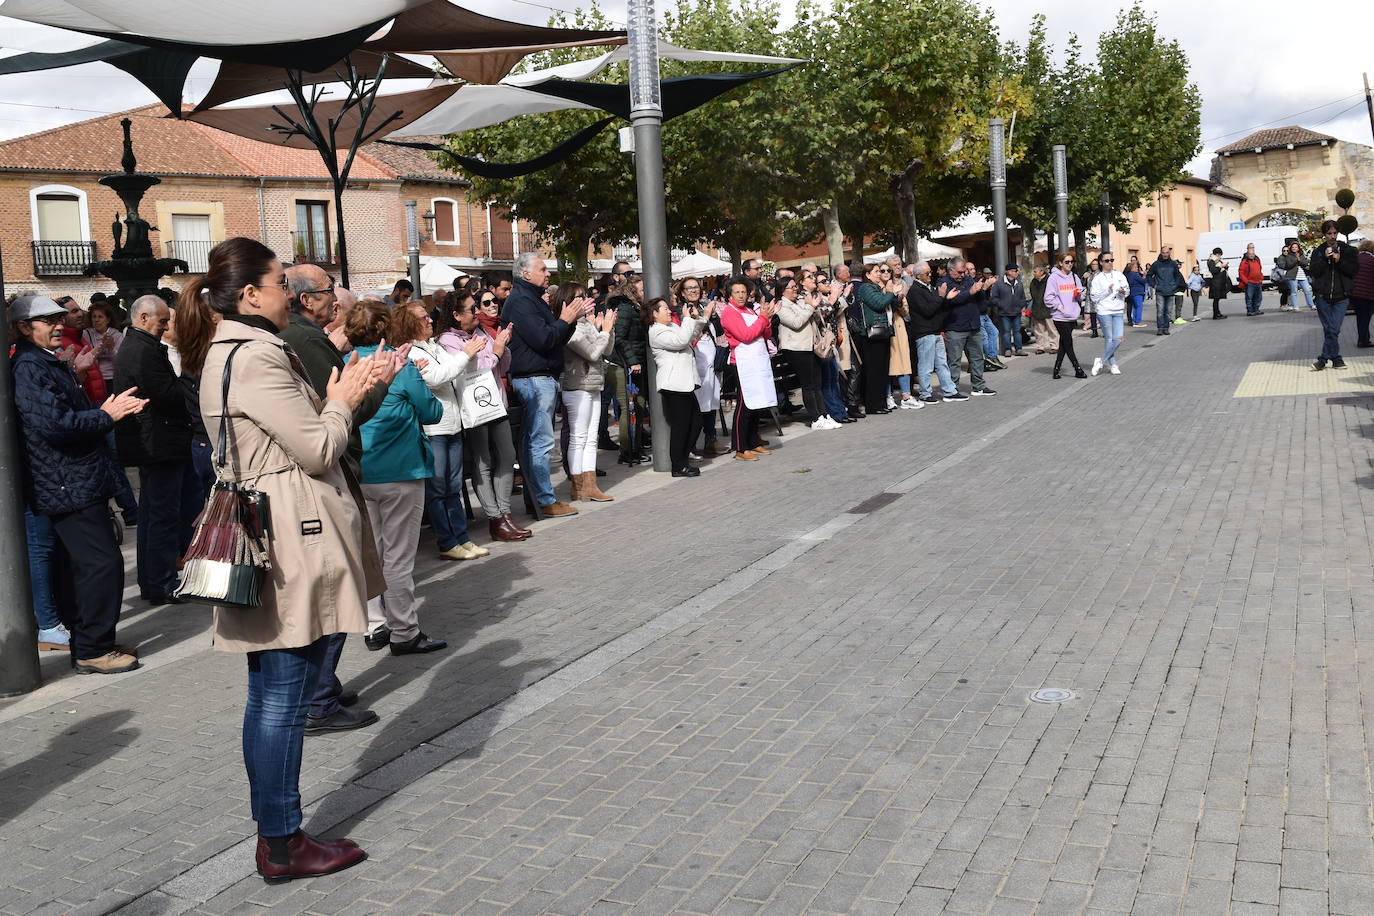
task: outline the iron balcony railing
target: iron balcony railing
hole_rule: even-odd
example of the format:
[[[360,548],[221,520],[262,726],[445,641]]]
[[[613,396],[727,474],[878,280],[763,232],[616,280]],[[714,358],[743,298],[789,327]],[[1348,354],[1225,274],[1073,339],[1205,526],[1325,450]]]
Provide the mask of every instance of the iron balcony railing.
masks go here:
[[[32,241],[32,247],[35,276],[81,276],[86,266],[95,262],[95,243],[82,241]]]
[[[482,233],[485,258],[490,261],[513,261],[521,252],[538,251],[534,233],[530,232],[514,233],[508,230]]]
[[[291,263],[309,263],[332,266],[336,264],[337,240],[328,234],[291,231],[292,253]]]
[[[166,257],[182,260],[186,262],[190,273],[204,273],[208,271],[208,255],[211,248],[218,243],[208,240],[169,240],[165,243]]]

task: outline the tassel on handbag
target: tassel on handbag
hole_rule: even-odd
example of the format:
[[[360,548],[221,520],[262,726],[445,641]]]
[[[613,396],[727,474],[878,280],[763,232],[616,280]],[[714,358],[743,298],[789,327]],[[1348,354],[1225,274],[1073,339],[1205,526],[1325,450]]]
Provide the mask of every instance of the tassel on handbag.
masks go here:
[[[184,556],[181,581],[175,592],[176,597],[225,607],[256,608],[260,605],[263,582],[271,566],[269,556],[270,516],[266,493],[223,479],[227,453],[227,401],[232,359],[242,343],[235,346],[225,363],[222,386],[223,393],[216,465],[218,478],[196,523],[192,540]]]

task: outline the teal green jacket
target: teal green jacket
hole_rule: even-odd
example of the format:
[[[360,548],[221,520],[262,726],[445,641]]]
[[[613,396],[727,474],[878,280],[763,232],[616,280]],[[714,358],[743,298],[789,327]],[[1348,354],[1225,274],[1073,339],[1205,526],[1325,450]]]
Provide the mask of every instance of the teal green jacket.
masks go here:
[[[443,414],[442,404],[433,394],[413,363],[408,362],[391,383],[385,397],[377,411],[361,428],[363,451],[361,465],[363,484],[389,483],[430,478],[433,474],[433,456],[422,425],[437,423]],[[376,345],[354,348],[360,358],[366,358],[376,351]]]

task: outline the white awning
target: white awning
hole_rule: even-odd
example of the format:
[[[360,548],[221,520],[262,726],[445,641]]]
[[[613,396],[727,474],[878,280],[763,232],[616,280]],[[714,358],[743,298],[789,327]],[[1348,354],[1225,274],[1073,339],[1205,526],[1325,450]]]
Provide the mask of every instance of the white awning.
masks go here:
[[[593,106],[511,86],[499,85],[494,86],[466,85],[461,90],[406,126],[388,134],[388,139],[453,134],[493,125],[517,116],[569,109],[598,110]]]
[[[506,85],[526,87],[534,86],[552,79],[584,80],[596,75],[612,64],[629,61],[629,46],[622,46],[610,52],[591,58],[541,70],[507,76],[501,82]],[[709,62],[731,62],[773,64],[801,63],[804,59],[738,53],[709,51],[683,48],[662,40],[658,42],[659,57],[683,61]]]

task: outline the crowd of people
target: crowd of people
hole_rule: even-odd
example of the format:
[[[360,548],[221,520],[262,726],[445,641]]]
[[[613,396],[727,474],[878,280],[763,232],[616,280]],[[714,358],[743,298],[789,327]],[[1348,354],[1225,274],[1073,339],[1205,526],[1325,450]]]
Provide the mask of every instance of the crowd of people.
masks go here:
[[[108,302],[26,295],[9,302],[15,390],[25,457],[28,547],[39,650],[65,650],[79,674],[117,674],[138,669],[137,648],[116,641],[125,578],[119,529],[135,527],[139,597],[155,605],[180,603],[179,566],[216,479],[258,489],[270,505],[270,569],[258,607],[215,610],[215,647],[247,658],[244,752],[259,835],[257,868],[268,881],[325,873],[359,862],[365,853],[349,841],[321,841],[300,831],[299,773],[303,736],[365,727],[378,720],[336,676],[347,633],[361,633],[367,650],[420,656],[447,648],[422,625],[413,572],[426,523],[440,559],[470,563],[535,534],[512,515],[512,495],[525,496],[535,518],[576,516],[579,503],[612,501],[597,464],[604,449],[628,466],[644,461],[654,436],[666,447],[673,477],[696,478],[702,462],[718,456],[754,463],[773,453],[762,429],[785,413],[816,430],[833,430],[880,415],[996,395],[987,376],[1032,353],[1053,357],[1052,377],[1121,374],[1117,356],[1126,326],[1142,327],[1144,298],[1157,301],[1156,334],[1184,321],[1183,295],[1209,293],[1216,319],[1231,285],[1224,264],[1186,274],[1167,248],[1148,268],[1107,251],[1083,266],[1071,252],[1035,269],[1027,285],[1013,262],[1000,276],[965,259],[781,268],[765,279],[761,261],[749,259],[737,278],[680,279],[666,296],[645,299],[643,279],[619,261],[604,284],[553,283],[540,256],[522,253],[511,276],[462,277],[448,288],[421,299],[404,279],[386,296],[358,298],[314,264],[283,265],[257,241],[236,237],[210,251],[208,272],[176,296],[143,295],[124,313]],[[1343,366],[1336,337],[1348,301],[1355,309],[1363,348],[1374,309],[1374,243],[1356,250],[1337,239],[1333,224],[1312,255],[1287,250],[1275,268],[1306,270],[1325,331],[1316,369]],[[469,481],[489,532],[487,547],[470,537]],[[1088,369],[1079,357],[1074,335],[1103,340]],[[1248,259],[1241,264],[1247,308],[1258,314]],[[662,429],[650,423],[650,382],[662,398]],[[125,469],[137,471],[137,500]]]

